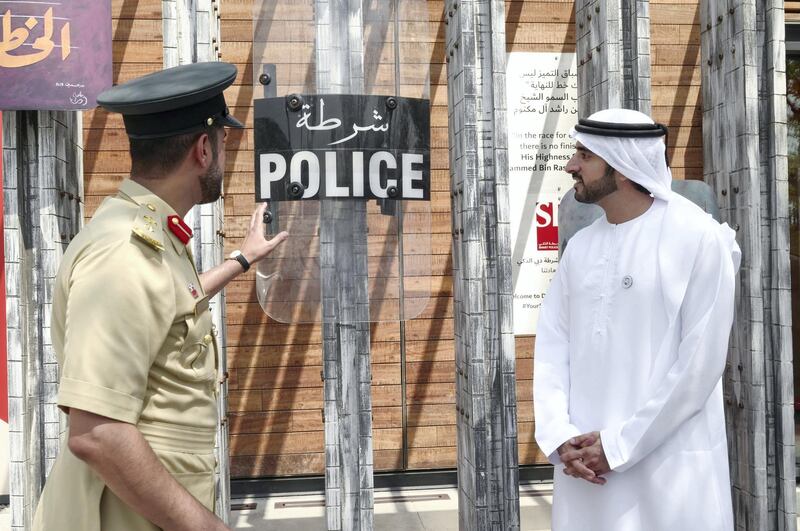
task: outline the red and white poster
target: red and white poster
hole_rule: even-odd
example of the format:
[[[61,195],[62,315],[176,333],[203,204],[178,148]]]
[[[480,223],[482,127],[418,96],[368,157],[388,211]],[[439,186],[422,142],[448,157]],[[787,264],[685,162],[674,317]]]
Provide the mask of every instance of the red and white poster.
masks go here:
[[[537,202],[535,210],[536,246],[536,251],[558,251],[558,244],[559,240],[557,218],[557,213],[558,203],[554,201],[549,201],[545,202]]]
[[[509,179],[514,295],[514,335],[535,335],[540,307],[558,265],[558,206],[562,197],[574,185],[571,176],[564,172],[564,167],[573,153],[574,142],[569,138],[569,131],[578,122],[576,54],[512,52],[508,55],[506,75],[507,85]]]

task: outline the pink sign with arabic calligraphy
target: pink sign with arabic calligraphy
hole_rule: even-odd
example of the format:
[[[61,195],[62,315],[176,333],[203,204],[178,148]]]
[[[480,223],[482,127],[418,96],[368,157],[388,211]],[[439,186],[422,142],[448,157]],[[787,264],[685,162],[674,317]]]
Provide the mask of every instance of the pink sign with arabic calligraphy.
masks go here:
[[[94,108],[98,94],[112,85],[111,12],[110,0],[72,0],[46,1],[0,0],[0,110],[76,110]]]

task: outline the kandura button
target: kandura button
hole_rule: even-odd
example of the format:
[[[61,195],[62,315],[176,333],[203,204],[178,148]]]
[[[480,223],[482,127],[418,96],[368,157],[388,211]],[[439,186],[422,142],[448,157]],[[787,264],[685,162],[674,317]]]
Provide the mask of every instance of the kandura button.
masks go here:
[[[623,288],[627,289],[631,287],[633,284],[633,279],[631,276],[627,275],[622,279],[622,284]]]
[[[153,204],[149,203],[146,206],[148,209],[154,212],[156,211],[156,208]]]
[[[210,334],[208,334],[204,336],[203,340],[205,344],[208,344],[212,342],[213,338]]]

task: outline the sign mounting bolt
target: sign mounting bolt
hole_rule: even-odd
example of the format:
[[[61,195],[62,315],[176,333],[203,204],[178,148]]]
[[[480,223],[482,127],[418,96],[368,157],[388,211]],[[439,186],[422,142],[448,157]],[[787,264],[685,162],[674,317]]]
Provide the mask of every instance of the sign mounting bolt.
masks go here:
[[[271,81],[271,76],[267,73],[262,73],[259,77],[259,81],[261,85],[269,85]]]
[[[299,95],[293,94],[288,97],[288,106],[291,111],[297,111],[301,108],[302,104],[302,100]]]
[[[388,97],[386,100],[386,107],[391,110],[396,109],[398,104],[397,99],[394,97]]]

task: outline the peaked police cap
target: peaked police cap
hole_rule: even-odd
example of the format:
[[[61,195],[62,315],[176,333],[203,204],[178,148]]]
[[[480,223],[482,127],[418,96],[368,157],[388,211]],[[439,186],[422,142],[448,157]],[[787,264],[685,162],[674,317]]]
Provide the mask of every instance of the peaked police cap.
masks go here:
[[[104,109],[122,114],[128,136],[137,139],[158,138],[200,132],[213,125],[243,128],[243,124],[231,115],[225,102],[223,92],[236,79],[237,69],[233,64],[222,62],[206,62],[178,66],[144,76],[114,87],[99,95],[97,101]]]

